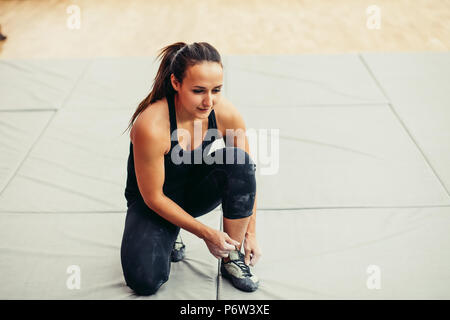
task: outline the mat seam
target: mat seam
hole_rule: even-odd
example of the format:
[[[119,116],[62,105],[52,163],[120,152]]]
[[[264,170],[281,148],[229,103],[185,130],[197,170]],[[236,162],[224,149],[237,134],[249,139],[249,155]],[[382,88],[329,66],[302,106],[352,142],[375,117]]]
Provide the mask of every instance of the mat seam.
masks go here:
[[[81,73],[77,80],[75,81],[74,85],[70,91],[61,104],[61,107],[57,110],[63,110],[69,99],[73,94],[73,93],[78,86],[81,80],[83,79],[94,60],[94,59],[91,58],[86,64],[85,68],[84,69]]]
[[[27,160],[29,155],[44,133],[50,124],[57,113],[55,112],[54,111],[47,123],[41,131],[37,138],[34,141],[24,155],[8,181],[0,192],[0,197],[6,189],[7,189],[11,182],[16,176],[18,172],[23,165],[23,163]]]
[[[216,300],[221,300],[219,299],[219,295],[220,277],[220,259],[217,259],[218,263],[217,268],[217,274],[216,291]],[[221,210],[222,213],[220,219],[220,231],[223,231],[223,211]]]
[[[450,198],[450,191],[446,187],[442,180],[432,165],[422,149],[419,145],[414,137],[406,125],[402,120],[396,111],[389,96],[373,73],[368,64],[363,57],[360,52],[358,55],[361,61],[367,70],[379,89],[388,101],[388,105],[391,111],[400,123],[400,124],[406,132],[419,151],[433,173],[438,180],[444,190],[446,191],[448,198]]]
[[[408,209],[431,208],[450,208],[450,204],[445,204],[441,205],[433,205],[391,206],[340,206],[318,207],[303,207],[281,208],[258,208],[256,212],[267,211],[289,211],[312,210],[330,210],[341,209],[345,210],[350,209]],[[0,210],[0,214],[126,214],[126,209],[123,210],[116,210],[94,211],[30,211]],[[213,213],[214,211],[209,212]]]
[[[55,108],[39,108],[33,109],[20,108],[16,109],[0,109],[0,112],[55,112],[59,109]]]
[[[20,163],[19,164],[9,180],[7,182],[4,187],[0,192],[0,197],[9,185],[14,178],[16,177],[17,173],[23,165],[26,160],[36,145],[40,140],[43,135],[46,131],[49,126],[52,122],[54,118],[58,113],[59,109],[55,109],[47,123],[41,131],[36,140],[33,142]],[[71,90],[63,100],[61,104],[61,110],[67,101],[74,91],[81,79],[86,73],[88,68],[91,64],[93,60],[91,59],[86,65],[84,69],[80,75],[75,82]]]

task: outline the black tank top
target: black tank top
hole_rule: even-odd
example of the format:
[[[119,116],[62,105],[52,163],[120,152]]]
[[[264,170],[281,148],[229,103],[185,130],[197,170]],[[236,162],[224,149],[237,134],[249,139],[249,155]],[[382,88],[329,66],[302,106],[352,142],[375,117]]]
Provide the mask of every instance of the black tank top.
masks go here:
[[[214,140],[222,138],[220,133],[217,129],[215,114],[214,110],[211,111],[208,120],[208,130],[200,146],[190,151],[183,150],[179,144],[175,130],[177,129],[176,115],[173,94],[166,97],[168,103],[170,122],[171,144],[169,152],[164,155],[165,177],[163,188],[164,194],[180,205],[184,195],[184,191],[189,181],[191,181],[195,174],[195,166],[204,162],[202,155],[208,154]],[[144,201],[138,187],[135,172],[133,149],[133,145],[130,140],[128,163],[127,164],[127,178],[125,192],[128,207],[136,200]]]

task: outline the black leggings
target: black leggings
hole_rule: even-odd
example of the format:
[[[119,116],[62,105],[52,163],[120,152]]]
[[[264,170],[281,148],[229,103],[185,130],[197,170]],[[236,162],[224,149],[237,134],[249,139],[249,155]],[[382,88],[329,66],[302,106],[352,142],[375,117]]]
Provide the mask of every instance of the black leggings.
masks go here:
[[[127,212],[121,248],[121,260],[124,277],[128,286],[140,295],[150,295],[155,293],[169,278],[171,262],[170,257],[172,249],[178,235],[180,228],[161,217],[144,203],[141,197],[129,205]],[[187,212],[195,218],[214,210],[221,203],[224,217],[231,219],[238,219],[247,217],[252,214],[256,191],[256,185],[255,174],[256,166],[247,153],[243,149],[232,147],[222,148],[223,154],[223,164],[196,164],[196,175],[185,189],[181,198],[175,195],[172,199],[179,198],[184,199],[179,205]],[[225,162],[226,154],[230,152],[234,153],[234,159],[246,158],[244,164]]]

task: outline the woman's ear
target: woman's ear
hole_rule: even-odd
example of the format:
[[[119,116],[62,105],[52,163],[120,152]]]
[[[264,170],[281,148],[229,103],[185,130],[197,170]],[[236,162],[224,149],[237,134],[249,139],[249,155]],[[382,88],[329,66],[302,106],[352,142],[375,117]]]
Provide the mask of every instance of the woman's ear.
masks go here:
[[[176,78],[175,77],[173,73],[170,76],[171,83],[173,88],[174,88],[174,90],[178,92],[179,90],[180,84]]]

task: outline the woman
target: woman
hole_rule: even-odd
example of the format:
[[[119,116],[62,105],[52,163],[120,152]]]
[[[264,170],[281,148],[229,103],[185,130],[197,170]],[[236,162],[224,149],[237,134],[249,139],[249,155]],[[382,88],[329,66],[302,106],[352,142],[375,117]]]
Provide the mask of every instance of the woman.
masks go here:
[[[248,265],[254,266],[261,254],[255,235],[256,189],[255,171],[256,167],[250,156],[244,121],[234,106],[220,95],[223,79],[223,68],[220,55],[214,47],[205,42],[189,44],[178,42],[163,48],[159,54],[161,61],[151,92],[140,104],[130,120],[130,148],[127,183],[125,194],[128,208],[121,248],[121,262],[127,285],[140,295],[154,294],[169,277],[171,261],[176,262],[183,258],[185,245],[177,237],[181,228],[193,233],[204,241],[212,255],[221,260],[221,274],[230,280],[235,287],[244,291],[255,291],[259,284],[257,277],[252,274]],[[195,218],[216,209],[222,203],[224,232],[204,225]],[[212,149],[212,141],[216,145],[221,138],[225,148]],[[244,241],[245,255],[240,251]]]

